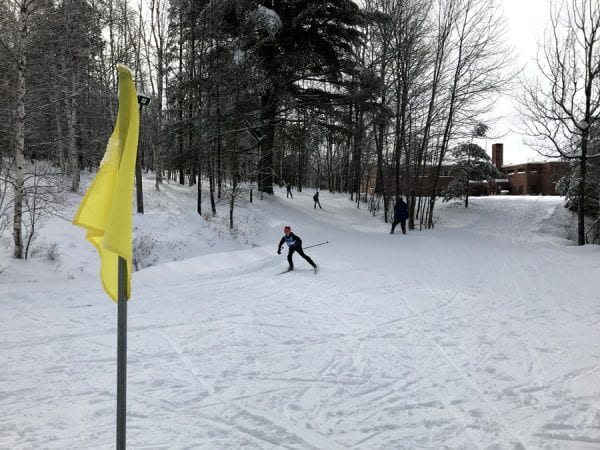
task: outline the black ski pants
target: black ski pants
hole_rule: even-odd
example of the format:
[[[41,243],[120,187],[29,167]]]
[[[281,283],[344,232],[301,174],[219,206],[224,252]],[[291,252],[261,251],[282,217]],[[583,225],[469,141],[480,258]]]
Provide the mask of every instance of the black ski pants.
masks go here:
[[[396,226],[400,223],[402,231],[402,234],[406,234],[406,220],[402,220],[398,219],[399,220],[394,220],[392,225],[391,234],[393,234]]]
[[[315,200],[314,207],[315,210],[317,206],[318,205],[321,210],[322,208],[319,200]]]
[[[296,252],[309,263],[312,267],[316,267],[316,265],[312,259],[304,253],[304,252],[301,246],[296,246],[298,247],[290,247],[287,259],[288,259],[289,267],[292,268],[294,267],[293,262],[292,255],[293,257],[294,252]]]

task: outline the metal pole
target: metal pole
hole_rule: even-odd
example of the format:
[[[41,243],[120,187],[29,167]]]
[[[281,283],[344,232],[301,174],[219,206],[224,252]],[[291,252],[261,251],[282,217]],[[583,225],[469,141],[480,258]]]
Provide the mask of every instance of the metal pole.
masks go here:
[[[136,198],[137,212],[143,214],[144,214],[143,196],[142,177],[141,162],[140,147],[138,144],[137,153],[135,171],[136,194]],[[140,123],[141,121],[141,112],[144,105],[139,101],[139,105]]]
[[[329,243],[329,241],[327,241],[320,243],[316,244],[306,247],[303,248],[306,249],[318,246],[324,245]]]
[[[143,196],[142,176],[141,159],[140,148],[139,144],[136,153],[137,157],[136,158],[135,175],[137,212],[142,214],[144,213]],[[137,96],[139,106],[140,128],[141,126],[141,122],[142,112],[143,106],[147,106],[150,102],[151,98],[147,95],[142,93],[138,93]]]
[[[116,445],[117,450],[126,450],[126,376],[127,348],[127,298],[126,294],[127,290],[127,261],[119,256],[118,263],[118,320],[117,365],[117,430],[116,434],[117,438]]]

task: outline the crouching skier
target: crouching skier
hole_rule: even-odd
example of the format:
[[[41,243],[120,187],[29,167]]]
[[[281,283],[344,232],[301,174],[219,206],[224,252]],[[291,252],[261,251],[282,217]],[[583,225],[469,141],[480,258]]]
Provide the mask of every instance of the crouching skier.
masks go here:
[[[284,226],[284,232],[285,234],[280,241],[278,247],[277,253],[281,255],[281,248],[286,242],[289,249],[288,257],[287,257],[289,265],[288,271],[292,271],[294,268],[292,256],[296,252],[308,262],[314,269],[316,274],[317,270],[317,266],[311,258],[305,254],[302,248],[302,240],[296,235],[291,231],[291,226]]]

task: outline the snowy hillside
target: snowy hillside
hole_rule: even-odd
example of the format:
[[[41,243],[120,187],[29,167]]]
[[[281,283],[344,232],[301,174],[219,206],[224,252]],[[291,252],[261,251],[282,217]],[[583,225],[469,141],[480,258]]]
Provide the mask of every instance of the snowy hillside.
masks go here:
[[[322,211],[313,209],[311,190],[286,200],[284,192],[236,208],[236,231],[227,231],[225,205],[211,222],[196,216],[194,190],[169,184],[157,195],[148,184],[145,216],[135,216],[136,235],[152,245],[142,265],[152,265],[133,274],[132,298],[129,304],[128,445],[132,448],[278,449],[551,448],[600,448],[600,248],[572,246],[567,239],[569,215],[557,197],[472,198],[470,208],[443,205],[435,230],[391,235],[388,226],[341,195],[321,194]],[[40,231],[38,259],[17,264],[9,258],[9,249],[2,249],[0,283],[0,448],[114,448],[116,357],[116,306],[103,294],[97,274],[99,260],[79,229],[57,219]],[[320,267],[317,276],[297,254],[295,272],[276,276],[288,265],[276,252],[283,225],[290,224],[307,246],[328,240],[329,244],[306,250]],[[42,258],[51,244],[57,244],[60,258],[52,263]],[[73,196],[69,218],[81,197]]]

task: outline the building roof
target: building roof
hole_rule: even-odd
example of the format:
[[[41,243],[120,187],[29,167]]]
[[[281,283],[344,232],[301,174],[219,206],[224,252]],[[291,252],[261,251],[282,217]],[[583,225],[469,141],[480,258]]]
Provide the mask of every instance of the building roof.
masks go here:
[[[502,169],[508,168],[523,167],[535,166],[550,165],[556,165],[567,166],[571,164],[567,161],[546,161],[542,162],[528,162],[513,164],[507,164],[502,166]]]

